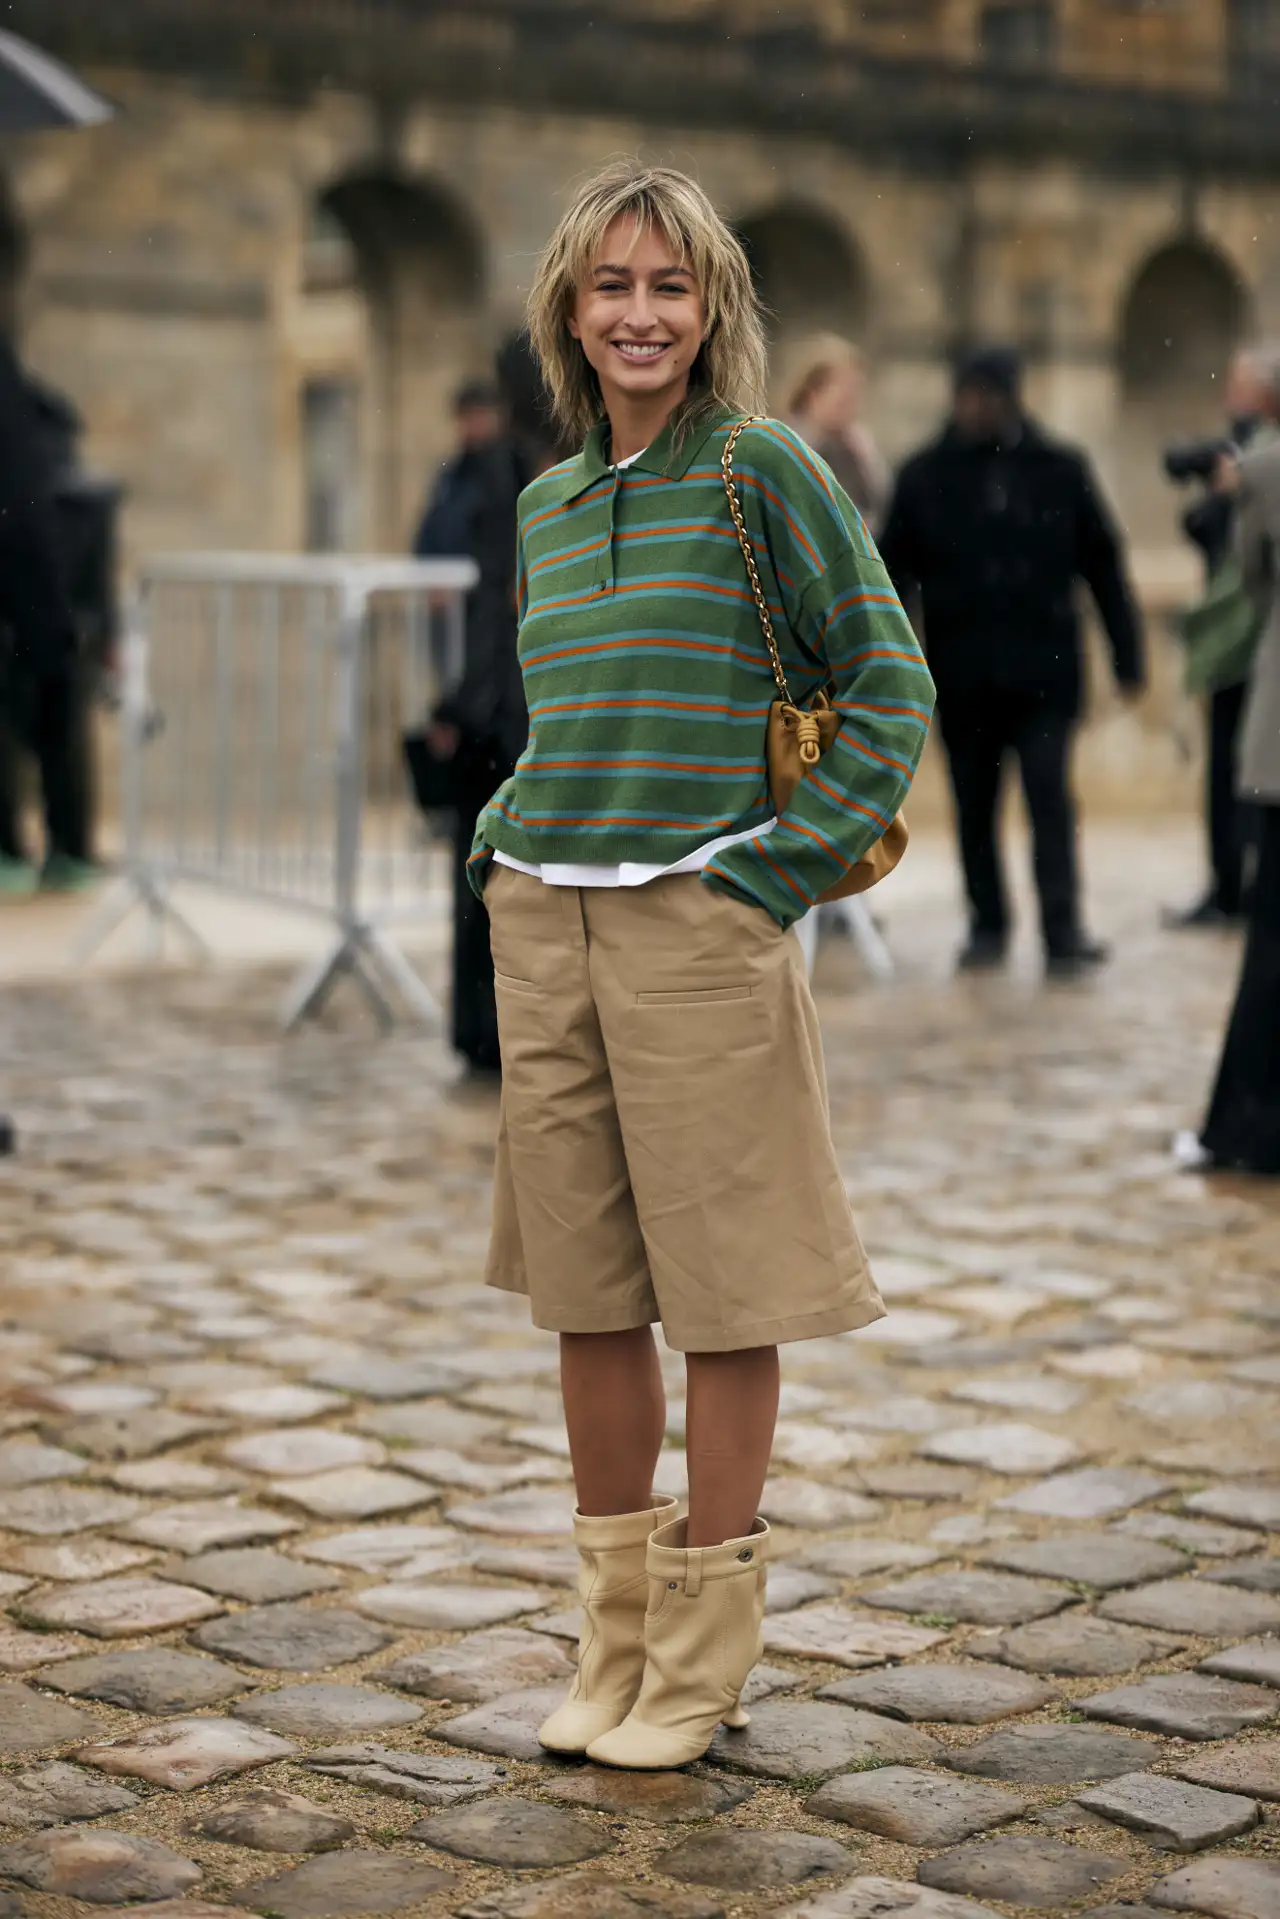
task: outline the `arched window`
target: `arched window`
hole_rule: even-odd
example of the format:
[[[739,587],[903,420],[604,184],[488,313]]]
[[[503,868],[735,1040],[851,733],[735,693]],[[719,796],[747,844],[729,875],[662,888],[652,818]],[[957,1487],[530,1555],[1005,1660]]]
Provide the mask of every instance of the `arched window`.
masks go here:
[[[358,534],[385,548],[404,550],[432,472],[450,447],[450,397],[461,380],[484,369],[488,356],[483,300],[484,258],[481,236],[469,213],[445,183],[394,171],[367,167],[342,176],[317,197],[305,239],[303,269],[308,291],[352,290],[345,330],[326,329],[300,393],[302,464],[300,492],[304,537],[319,548],[353,545]]]
[[[993,65],[1016,68],[1043,67],[1053,64],[1057,51],[1057,10],[1050,0],[1001,0],[983,7],[979,19],[979,43],[984,58]]]
[[[406,274],[425,283],[435,305],[457,309],[478,299],[482,280],[482,257],[478,237],[467,215],[446,188],[393,174],[367,172],[350,175],[332,185],[318,203],[313,230],[324,246],[335,246],[334,235],[341,235],[367,292],[378,293]]]
[[[307,291],[323,291],[354,285],[358,277],[358,265],[355,247],[344,225],[328,201],[322,200],[313,205],[303,247],[303,279]]]
[[[1232,77],[1235,87],[1257,98],[1275,97],[1280,91],[1280,0],[1228,0],[1228,31]]]
[[[827,329],[861,340],[869,319],[869,295],[866,272],[854,244],[839,223],[820,208],[792,201],[737,221],[737,230],[747,252],[771,331],[777,336]]]
[[[1125,303],[1121,324],[1120,367],[1125,392],[1135,398],[1179,390],[1212,389],[1245,331],[1246,303],[1245,292],[1230,262],[1206,243],[1188,238],[1166,245],[1148,259],[1137,275]]]

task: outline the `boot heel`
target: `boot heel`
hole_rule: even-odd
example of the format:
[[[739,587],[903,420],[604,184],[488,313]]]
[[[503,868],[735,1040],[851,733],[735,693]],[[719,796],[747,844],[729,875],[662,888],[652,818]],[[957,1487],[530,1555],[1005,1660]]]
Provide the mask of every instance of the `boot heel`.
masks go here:
[[[750,1713],[744,1708],[739,1700],[723,1716],[722,1722],[725,1727],[732,1729],[743,1729],[751,1723]]]

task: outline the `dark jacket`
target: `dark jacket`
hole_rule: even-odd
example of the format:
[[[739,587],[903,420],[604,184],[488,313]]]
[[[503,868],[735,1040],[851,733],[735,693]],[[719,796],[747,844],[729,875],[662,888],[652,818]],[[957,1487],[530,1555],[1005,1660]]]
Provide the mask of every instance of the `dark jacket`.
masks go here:
[[[1123,685],[1140,686],[1144,676],[1142,630],[1124,573],[1118,538],[1085,458],[1025,420],[1014,444],[972,445],[950,428],[903,467],[879,546],[900,594],[919,588],[925,650],[941,703],[994,692],[1028,695],[1056,711],[1076,714],[1081,706],[1083,672],[1075,583],[1082,578],[1091,589],[1110,642],[1117,678]]]
[[[481,575],[467,602],[463,679],[442,700],[435,717],[457,724],[472,745],[493,753],[497,762],[513,766],[527,741],[528,719],[517,650],[516,579],[516,502],[534,473],[523,449],[514,438],[503,437],[467,456],[469,463],[465,515],[457,524],[454,551],[475,559]]]
[[[40,415],[11,345],[0,338],[0,655],[10,650],[19,669],[39,677],[64,670],[71,655],[74,627],[63,573],[52,470]]]

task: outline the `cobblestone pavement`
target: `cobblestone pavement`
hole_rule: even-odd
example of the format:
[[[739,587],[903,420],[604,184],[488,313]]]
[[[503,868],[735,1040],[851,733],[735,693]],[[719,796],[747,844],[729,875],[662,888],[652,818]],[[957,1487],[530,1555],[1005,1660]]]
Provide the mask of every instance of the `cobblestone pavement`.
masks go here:
[[[329,1028],[281,1045],[271,1026],[278,976],[214,972],[6,989],[0,1011],[0,1080],[24,1124],[24,1156],[0,1175],[4,1286],[0,1525],[0,1914],[57,1915],[142,1903],[155,1919],[376,1913],[502,1919],[700,1919],[777,1912],[820,1919],[978,1919],[993,1912],[1276,1919],[1280,1905],[1280,1196],[1260,1183],[1209,1184],[1169,1173],[1166,1138],[1198,1113],[1237,962],[1232,943],[1155,933],[1153,869],[1131,855],[1108,865],[1099,917],[1123,936],[1119,962],[1096,987],[1046,990],[1028,976],[956,985],[942,976],[955,925],[937,898],[893,910],[907,971],[884,990],[864,988],[847,946],[825,948],[820,975],[839,1146],[891,1316],[867,1334],[789,1348],[775,1468],[765,1503],[778,1549],[753,1723],[685,1774],[635,1778],[539,1757],[531,1730],[566,1678],[574,1628],[568,1479],[549,1337],[530,1333],[519,1305],[479,1289],[495,1112],[489,1096],[459,1089],[436,1042],[372,1039],[345,1004]],[[679,1365],[671,1364],[671,1437],[659,1484],[681,1490]]]

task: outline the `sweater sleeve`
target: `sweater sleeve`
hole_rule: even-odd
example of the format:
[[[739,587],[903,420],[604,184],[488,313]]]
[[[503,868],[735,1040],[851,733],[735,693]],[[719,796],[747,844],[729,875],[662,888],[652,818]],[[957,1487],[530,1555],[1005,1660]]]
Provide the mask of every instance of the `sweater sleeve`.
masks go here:
[[[829,681],[840,725],[833,747],[803,780],[774,830],[724,850],[705,870],[706,883],[730,888],[768,910],[784,927],[797,919],[880,839],[903,802],[924,748],[935,695],[923,654],[892,583],[857,511],[826,468],[794,436],[770,422],[772,483],[753,490],[761,502],[765,536],[789,630],[788,680],[799,702],[807,687]]]

